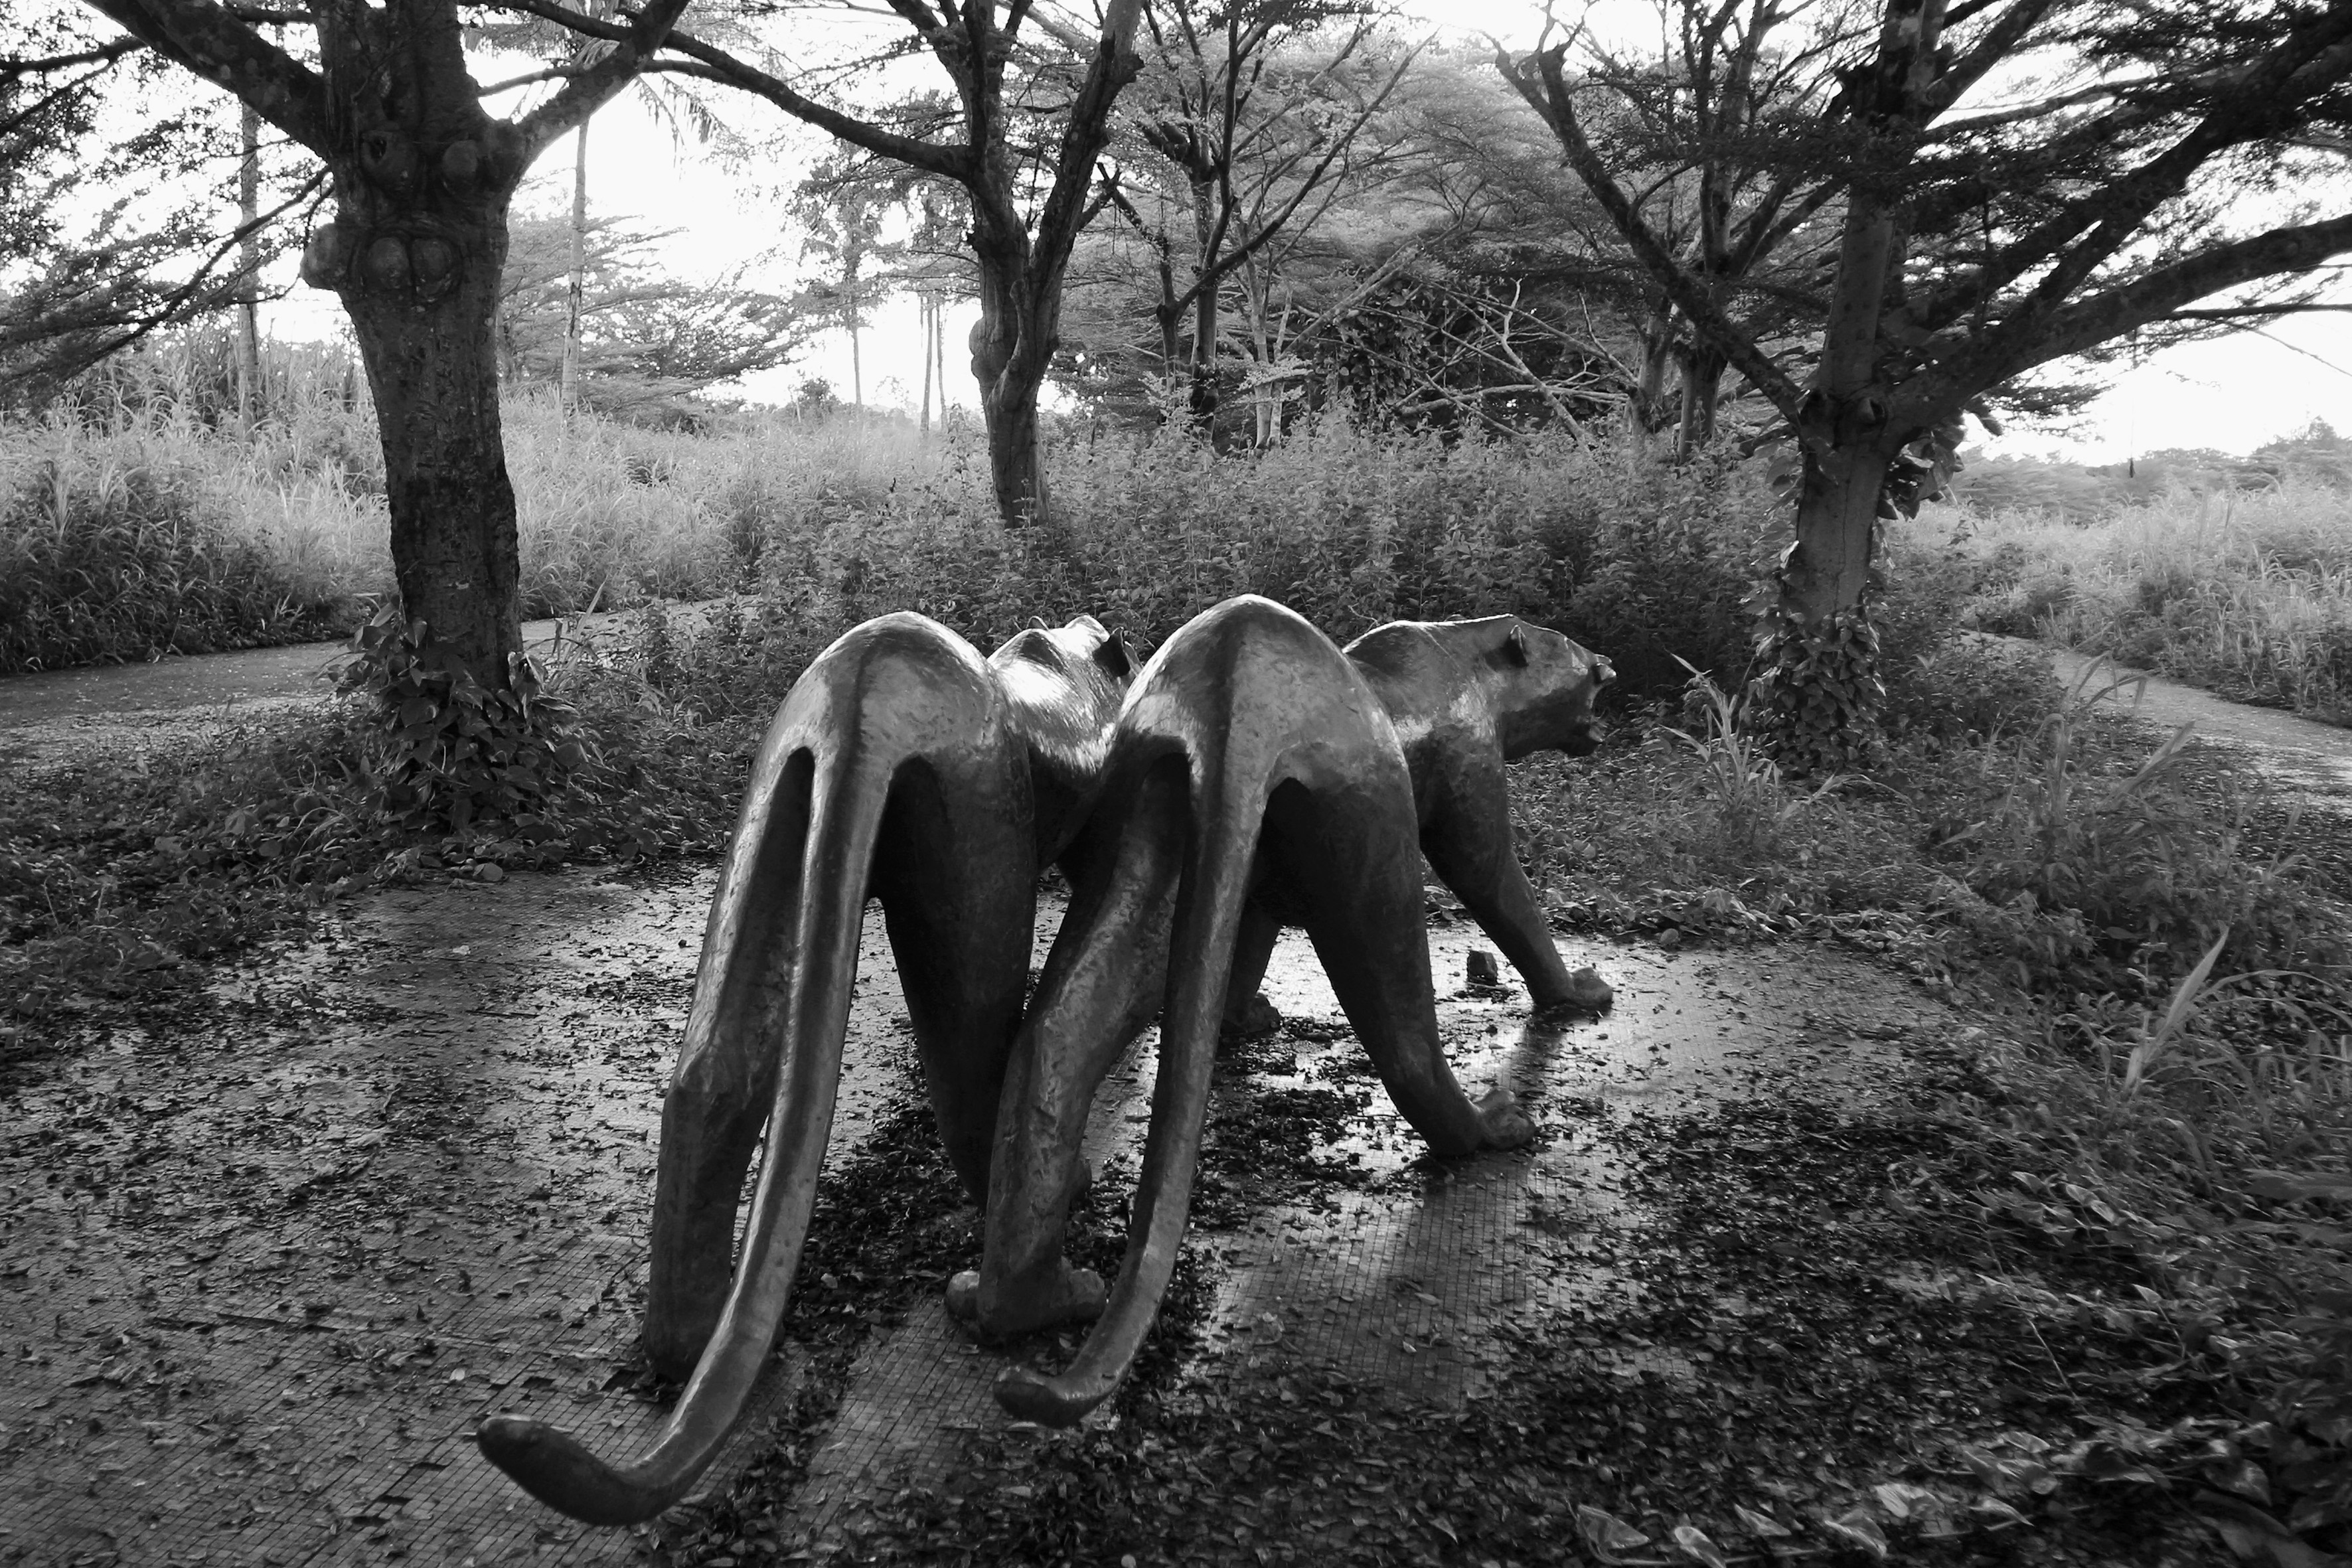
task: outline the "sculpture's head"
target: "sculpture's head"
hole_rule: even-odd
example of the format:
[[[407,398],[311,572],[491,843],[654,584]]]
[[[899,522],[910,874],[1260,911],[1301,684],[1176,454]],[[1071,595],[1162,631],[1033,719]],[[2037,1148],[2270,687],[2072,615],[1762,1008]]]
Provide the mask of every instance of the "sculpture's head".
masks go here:
[[[1035,791],[1034,805],[1040,859],[1054,859],[1084,820],[1103,781],[1112,730],[1124,702],[1135,665],[1123,640],[1091,616],[1081,615],[1057,629],[1036,626],[1020,632],[992,654],[988,661],[1007,700],[1010,724],[1029,749]]]
[[[1024,727],[1034,731],[1043,724],[1071,735],[1104,732],[1118,715],[1135,666],[1125,641],[1090,615],[1080,615],[1057,629],[1037,624],[1014,635],[988,659],[1014,704]]]
[[[1475,624],[1490,631],[1492,645],[1486,650],[1486,663],[1499,677],[1496,712],[1498,736],[1506,757],[1517,758],[1540,750],[1559,750],[1573,756],[1593,752],[1606,732],[1595,711],[1598,697],[1615,676],[1609,661],[1558,632],[1507,615]]]

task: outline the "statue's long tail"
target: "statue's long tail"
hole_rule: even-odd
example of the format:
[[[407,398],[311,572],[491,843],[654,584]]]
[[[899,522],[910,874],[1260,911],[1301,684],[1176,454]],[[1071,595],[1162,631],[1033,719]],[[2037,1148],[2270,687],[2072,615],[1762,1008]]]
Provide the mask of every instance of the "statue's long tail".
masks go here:
[[[782,1058],[767,1124],[768,1142],[742,1250],[723,1311],[686,1388],[651,1449],[627,1465],[609,1465],[562,1430],[515,1415],[492,1415],[476,1434],[482,1452],[540,1500],[574,1518],[607,1526],[645,1521],[682,1498],[721,1447],[772,1345],[805,1239],[831,1126],[869,873],[891,781],[891,758],[803,749],[761,761],[779,772],[766,835],[789,835],[796,824],[777,818],[795,807],[806,815],[803,851],[795,866],[788,855],[773,856],[772,873],[796,878],[790,889],[770,885],[760,892],[793,910],[789,952],[807,958],[787,980]]]
[[[1191,791],[1192,840],[1179,889],[1168,963],[1169,976],[1151,1116],[1123,1268],[1101,1315],[1070,1366],[1055,1375],[1015,1367],[995,1385],[999,1404],[1018,1416],[1056,1426],[1073,1425],[1111,1394],[1129,1371],[1151,1325],[1172,1275],[1186,1222],[1206,1115],[1214,1050],[1230,966],[1264,815],[1264,797],[1258,790],[1231,789],[1225,778]],[[1222,788],[1236,798],[1228,809],[1202,797]]]

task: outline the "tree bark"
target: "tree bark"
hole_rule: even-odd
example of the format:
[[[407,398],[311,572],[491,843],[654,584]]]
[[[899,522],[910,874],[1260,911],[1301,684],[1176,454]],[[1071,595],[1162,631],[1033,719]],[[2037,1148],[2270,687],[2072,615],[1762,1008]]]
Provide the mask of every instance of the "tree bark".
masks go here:
[[[1210,182],[1195,177],[1192,186],[1198,278],[1190,370],[1189,412],[1196,426],[1204,434],[1212,432],[1220,401],[1216,382],[1216,352],[1219,336],[1219,287],[1212,273],[1217,259],[1214,253],[1220,230],[1213,221],[1211,206],[1216,189]]]
[[[1795,523],[1796,542],[1782,573],[1782,604],[1808,624],[1815,624],[1861,605],[1869,584],[1883,487],[1894,454],[1881,443],[1853,437],[1819,453],[1809,448],[1804,457]]]
[[[1000,515],[1008,527],[1025,527],[1046,520],[1048,506],[1036,445],[1036,401],[1053,350],[1051,335],[1058,311],[1058,289],[1052,293],[1050,305],[1034,297],[1029,235],[1007,203],[1002,215],[991,215],[987,205],[977,202],[973,236],[982,313],[970,336],[971,370],[978,384],[992,465],[992,477]]]
[[[919,411],[919,433],[927,437],[930,430],[930,409],[932,384],[932,316],[935,307],[928,295],[919,295],[919,334],[921,340],[921,352],[923,362],[923,375]]]
[[[249,435],[255,423],[259,375],[257,318],[260,258],[257,229],[259,174],[258,156],[259,114],[249,103],[240,105],[240,158],[237,182],[240,227],[244,234],[240,246],[241,297],[236,309],[236,389],[239,427]]]
[[[565,331],[559,365],[559,406],[567,416],[573,409],[579,375],[586,257],[588,121],[583,121],[575,134],[575,162]]]
[[[408,243],[383,236],[372,242],[341,289],[375,402],[383,449],[396,579],[405,616],[422,620],[485,686],[506,686],[509,655],[520,652],[517,507],[504,457],[492,322],[507,243],[505,203],[464,223],[445,216],[431,236]],[[455,253],[454,279],[437,299],[418,298],[419,251],[437,259],[436,245]]]
[[[1676,458],[1683,460],[1712,441],[1715,437],[1722,379],[1727,366],[1725,356],[1702,344],[1695,344],[1685,355],[1682,367],[1681,402],[1676,447]]]
[[[339,210],[334,221],[313,231],[302,258],[303,279],[338,294],[350,319],[375,402],[385,465],[392,553],[404,616],[421,621],[483,685],[499,689],[509,684],[509,656],[520,654],[517,510],[504,457],[494,328],[499,277],[507,256],[509,204],[524,166],[525,147],[513,128],[489,119],[472,102],[471,81],[461,78],[463,97],[430,98],[398,121],[377,114],[330,157]]]

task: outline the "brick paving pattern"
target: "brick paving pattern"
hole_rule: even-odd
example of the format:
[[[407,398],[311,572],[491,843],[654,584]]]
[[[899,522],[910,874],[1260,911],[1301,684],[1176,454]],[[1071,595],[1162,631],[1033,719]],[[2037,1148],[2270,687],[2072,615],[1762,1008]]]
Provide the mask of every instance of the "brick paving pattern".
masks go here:
[[[246,989],[223,987],[219,1029],[184,1039],[121,1033],[13,1095],[0,1151],[0,1563],[597,1563],[637,1559],[644,1534],[579,1527],[526,1499],[473,1451],[470,1430],[490,1410],[540,1411],[609,1455],[639,1447],[661,1420],[629,1376],[661,1085],[687,1004],[709,881],[627,887],[583,874],[385,899],[332,944],[282,955],[250,971],[316,1005],[315,1020],[259,1037],[240,1032]],[[1318,1363],[1421,1400],[1475,1398],[1507,1349],[1496,1329],[1612,1281],[1579,1256],[1580,1233],[1612,1199],[1610,1168],[1578,1126],[1594,1100],[1668,1110],[1788,1081],[1866,1083],[1878,1040],[1941,1012],[1896,981],[1831,955],[1804,955],[1806,1012],[1766,1005],[1800,959],[1601,947],[1581,954],[1620,987],[1614,1013],[1557,1031],[1526,1030],[1521,997],[1451,999],[1442,1009],[1447,1044],[1466,1083],[1513,1082],[1554,1133],[1538,1151],[1472,1162],[1426,1190],[1400,1182],[1272,1211],[1214,1243],[1226,1268],[1204,1354],[1238,1367]],[[938,1477],[969,1435],[1003,1422],[989,1393],[1000,1363],[955,1331],[930,1301],[860,1359],[798,1503],[803,1524],[828,1537],[856,1526],[861,1502]],[[871,921],[833,1157],[861,1139],[903,1052],[904,1026],[877,917]],[[1131,1151],[1153,1064],[1149,1039],[1108,1086],[1087,1143],[1097,1163]],[[1338,1018],[1303,941],[1286,937],[1268,987],[1286,1016]],[[788,1348],[711,1484],[743,1464],[800,1372]],[[1414,1151],[1394,1119],[1375,1117],[1365,1166],[1394,1173]],[[1441,984],[1458,984],[1475,931],[1456,922],[1432,931]],[[1299,1046],[1298,1070],[1311,1077],[1357,1048],[1348,1039]]]

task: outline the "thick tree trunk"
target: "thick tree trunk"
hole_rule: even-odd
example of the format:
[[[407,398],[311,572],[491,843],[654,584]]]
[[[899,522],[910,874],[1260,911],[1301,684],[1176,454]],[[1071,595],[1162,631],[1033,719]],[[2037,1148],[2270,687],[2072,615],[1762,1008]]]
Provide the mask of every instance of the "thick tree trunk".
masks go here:
[[[1714,440],[1721,383],[1727,366],[1723,354],[1695,346],[1683,361],[1681,399],[1676,449],[1677,459],[1686,458]]]
[[[374,399],[385,461],[392,553],[404,616],[421,621],[488,687],[509,684],[509,656],[520,653],[518,512],[504,458],[493,329],[499,276],[507,250],[506,197],[495,198],[381,219],[372,226],[345,215],[315,234],[305,258],[305,279],[338,291],[349,314]]]
[[[1643,353],[1639,377],[1632,391],[1628,405],[1629,452],[1637,464],[1649,459],[1653,437],[1664,422],[1659,410],[1668,369],[1675,356],[1672,332],[1674,315],[1671,305],[1660,302],[1644,323],[1642,335]]]
[[[1204,436],[1212,432],[1220,401],[1216,380],[1219,326],[1219,289],[1215,282],[1207,282],[1196,295],[1190,372],[1189,413]],[[1197,178],[1192,184],[1196,254],[1199,258],[1197,276],[1205,279],[1217,258],[1214,253],[1215,232],[1209,205],[1214,195],[1214,185]]]
[[[1021,527],[1050,521],[1050,506],[1038,448],[1036,404],[1038,386],[1034,380],[1024,386],[1001,376],[996,384],[983,388],[982,407],[995,492],[1000,513],[1008,527]]]
[[[1855,440],[1805,455],[1796,517],[1796,542],[1782,570],[1782,604],[1807,623],[1816,623],[1861,606],[1869,585],[1883,487],[1893,455],[1874,442]]]
[[[1058,287],[1040,294],[1032,286],[1030,248],[1025,232],[1014,231],[992,242],[975,227],[974,239],[982,313],[971,334],[971,368],[977,381],[991,459],[992,476],[1000,515],[1006,527],[1017,529],[1050,521],[1051,514],[1037,445],[1037,397],[1053,353],[1059,300]]]

